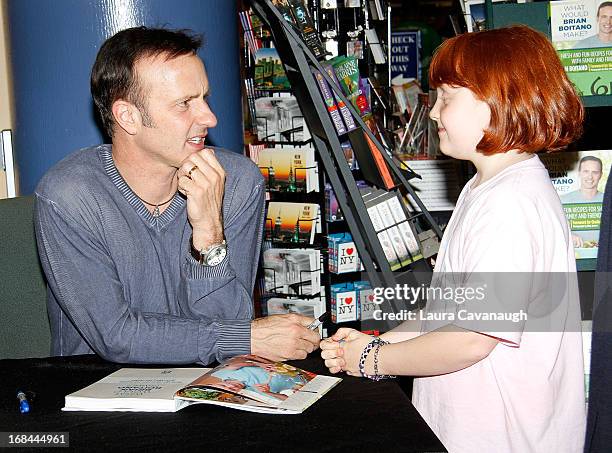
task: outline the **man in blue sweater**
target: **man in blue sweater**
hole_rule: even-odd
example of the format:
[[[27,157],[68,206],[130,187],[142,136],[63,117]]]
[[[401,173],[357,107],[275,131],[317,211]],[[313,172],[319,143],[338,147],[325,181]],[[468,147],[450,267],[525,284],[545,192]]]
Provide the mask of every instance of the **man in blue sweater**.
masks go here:
[[[95,353],[108,360],[125,363],[208,363],[238,354],[253,353],[275,360],[302,358],[318,346],[319,336],[305,327],[313,320],[299,315],[283,315],[253,320],[252,294],[261,245],[264,211],[264,182],[258,168],[246,157],[217,148],[204,147],[207,131],[218,123],[207,103],[209,85],[203,62],[195,55],[201,40],[182,32],[141,27],[121,31],[103,43],[92,70],[91,91],[101,122],[113,143],[76,151],[57,164],[44,176],[36,190],[35,225],[41,260],[48,282],[48,306],[52,335],[52,355],[66,355]]]

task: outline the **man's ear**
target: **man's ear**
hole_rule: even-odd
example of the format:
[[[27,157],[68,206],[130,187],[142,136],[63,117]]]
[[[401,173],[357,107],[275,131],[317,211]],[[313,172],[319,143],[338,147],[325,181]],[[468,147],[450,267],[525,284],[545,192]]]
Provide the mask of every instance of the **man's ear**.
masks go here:
[[[112,106],[112,113],[116,124],[124,130],[128,135],[135,135],[141,126],[142,120],[140,113],[136,107],[131,103],[122,99],[119,99],[114,102]]]

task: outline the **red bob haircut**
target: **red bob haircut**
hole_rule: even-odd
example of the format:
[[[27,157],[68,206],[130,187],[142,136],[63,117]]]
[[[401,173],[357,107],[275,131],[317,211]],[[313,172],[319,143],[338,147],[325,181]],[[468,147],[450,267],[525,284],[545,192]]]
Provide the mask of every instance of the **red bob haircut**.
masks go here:
[[[567,77],[554,48],[544,35],[526,26],[522,25],[465,34],[446,40],[437,50],[430,65],[430,86],[436,88],[442,84],[470,89],[479,99],[487,103],[491,111],[491,122],[477,148],[484,155],[505,152],[512,149],[532,153],[543,150],[554,151],[564,148],[581,135],[584,116],[584,108],[572,84]]]

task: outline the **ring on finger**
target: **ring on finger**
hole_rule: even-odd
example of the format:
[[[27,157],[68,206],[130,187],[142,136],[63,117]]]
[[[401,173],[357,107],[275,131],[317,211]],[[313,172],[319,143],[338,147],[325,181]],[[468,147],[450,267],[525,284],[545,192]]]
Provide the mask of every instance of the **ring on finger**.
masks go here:
[[[197,167],[199,166],[195,165],[189,170],[188,175],[191,180],[192,178],[192,173],[199,168]]]

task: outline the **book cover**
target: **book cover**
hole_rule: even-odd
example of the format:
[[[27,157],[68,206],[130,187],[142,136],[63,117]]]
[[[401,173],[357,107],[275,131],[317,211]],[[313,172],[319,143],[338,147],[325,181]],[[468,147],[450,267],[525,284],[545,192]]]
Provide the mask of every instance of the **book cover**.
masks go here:
[[[367,96],[363,89],[363,84],[360,84],[361,79],[359,71],[357,59],[350,57],[336,57],[330,61],[342,90],[347,98],[353,105],[362,118],[367,118],[371,115],[371,111]]]
[[[255,89],[260,90],[289,90],[291,87],[288,80],[283,66],[277,51],[275,48],[261,48],[256,50],[254,75]]]
[[[610,41],[610,17],[612,13],[612,6],[604,4],[603,0],[563,0],[550,2],[550,21],[552,42],[558,53],[567,75],[582,96],[601,95],[612,95],[612,41]]]
[[[264,251],[263,256],[263,265],[265,280],[265,288],[266,292],[289,295],[314,295],[319,293],[321,288],[320,279],[321,270],[320,267],[320,251],[316,249],[296,249],[272,248]]]
[[[330,89],[335,100],[337,104],[345,125],[348,131],[350,131],[356,128],[356,125],[351,113],[347,107],[343,100],[339,99],[335,92]],[[337,87],[340,89],[340,83],[337,78],[336,74],[332,65],[328,62],[323,62],[322,65],[323,68]]]
[[[260,141],[280,143],[287,142],[307,142],[311,137],[296,99],[294,96],[274,96],[272,97],[261,97],[254,100],[255,106],[257,130],[257,136]]]
[[[347,132],[347,130],[343,122],[337,105],[330,89],[326,81],[320,72],[313,68],[312,72],[318,85],[318,87],[338,135],[341,135]]]
[[[302,244],[313,244],[319,213],[319,204],[309,203],[270,202],[268,205],[268,211],[266,219],[266,239],[274,242]]]
[[[311,179],[316,178],[314,150],[312,148],[304,147],[302,148],[285,148],[279,149],[265,148],[259,152],[258,157],[257,164],[261,172],[265,179],[267,191],[275,192],[305,193],[314,188]]]
[[[302,0],[287,0],[293,17],[303,39],[316,58],[322,58],[325,54],[325,50],[315,26],[312,18],[307,8]]]
[[[167,368],[163,369],[141,368],[123,368],[81,390],[66,396],[64,411],[116,411],[149,412],[175,412],[190,405],[200,403],[217,405],[246,411],[277,414],[297,414],[304,411],[337,384],[342,379],[318,375],[283,363],[270,361],[254,355],[241,355],[229,359],[213,369],[203,368]]]
[[[272,4],[277,8],[283,17],[287,22],[297,26],[297,24],[292,14],[291,8],[287,0],[272,0]]]
[[[553,185],[558,193],[571,229],[576,259],[588,259],[597,257],[599,242],[599,234],[604,190],[609,176],[609,170],[612,164],[612,150],[594,150],[590,151],[566,152],[540,155],[540,159],[548,170]]]

